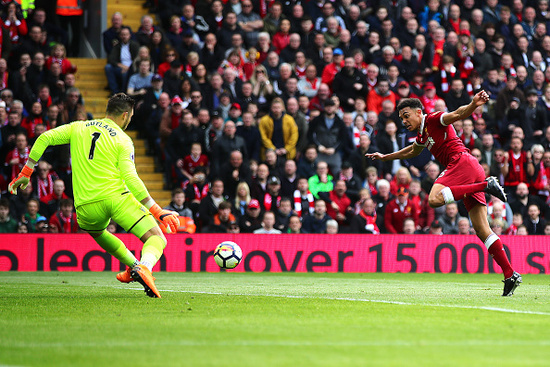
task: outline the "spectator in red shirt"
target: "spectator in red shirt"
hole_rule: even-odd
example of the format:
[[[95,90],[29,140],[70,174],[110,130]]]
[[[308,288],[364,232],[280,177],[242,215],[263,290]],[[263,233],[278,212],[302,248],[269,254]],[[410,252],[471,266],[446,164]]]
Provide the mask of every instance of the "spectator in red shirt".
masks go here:
[[[60,209],[55,214],[51,216],[49,221],[49,225],[56,228],[56,233],[77,233],[79,228],[77,222],[76,214],[73,209],[73,203],[72,199],[62,199],[60,203]]]
[[[530,184],[531,188],[531,193],[540,196],[545,202],[548,198],[550,189],[550,151],[545,152],[543,147],[539,144],[535,144],[531,149],[533,160],[535,172],[533,176]]]
[[[418,210],[416,206],[412,201],[408,200],[409,196],[409,192],[407,188],[402,187],[397,190],[397,198],[389,202],[386,207],[384,217],[385,221],[385,225],[387,232],[392,234],[403,233],[404,220],[407,218],[412,218],[417,224],[418,218]]]
[[[345,180],[337,180],[334,185],[334,189],[327,194],[326,203],[327,201],[327,213],[329,216],[337,221],[340,227],[346,225],[347,220],[348,216],[352,213],[351,202],[349,198],[346,194],[347,187]]]
[[[363,201],[362,208],[358,215],[352,218],[350,233],[359,233],[380,234],[380,231],[376,223],[377,219],[376,206],[375,202],[370,198],[368,198]]]
[[[15,148],[7,153],[5,162],[8,167],[12,166],[11,167],[11,179],[14,179],[25,164],[29,156],[29,150],[27,136],[23,133],[17,133],[15,141]]]
[[[288,19],[282,19],[279,24],[279,29],[274,35],[272,40],[272,44],[275,48],[277,54],[280,54],[283,49],[289,44],[290,40],[290,34],[291,24]]]
[[[22,36],[27,35],[28,29],[26,21],[22,13],[17,9],[18,5],[14,0],[13,2],[9,2],[5,9],[5,13],[2,18],[4,31],[8,33],[12,44],[16,45],[20,44],[22,40]]]
[[[324,112],[325,108],[325,104],[331,97],[330,87],[326,83],[321,83],[318,90],[317,95],[312,98],[309,103],[310,117],[310,121],[315,117],[319,116],[320,113]]]
[[[197,142],[193,143],[192,142],[190,154],[186,156],[183,159],[179,159],[176,164],[181,174],[184,183],[190,181],[193,177],[196,168],[201,166],[207,169],[209,164],[208,157],[202,153],[202,145]],[[187,184],[184,185],[187,186]]]
[[[323,70],[321,81],[326,84],[330,87],[332,87],[332,83],[337,73],[341,70],[344,65],[344,56],[343,51],[339,48],[334,48],[332,62],[333,63],[327,64]]]
[[[426,82],[423,88],[424,90],[424,95],[419,98],[423,106],[426,113],[430,113],[435,111],[435,102],[443,99],[436,95],[436,88],[432,82]]]
[[[68,199],[68,197],[65,193],[65,185],[64,181],[60,179],[55,179],[53,185],[53,192],[40,198],[40,212],[44,214],[48,218],[60,209],[60,204],[62,199]]]
[[[22,120],[21,126],[27,130],[27,135],[29,139],[35,138],[35,128],[37,125],[45,123],[45,122],[42,116],[42,104],[39,102],[33,102],[31,112],[27,117]]]
[[[406,167],[402,167],[397,170],[395,175],[391,181],[390,184],[390,192],[394,195],[396,195],[398,190],[402,187],[406,188],[408,191],[412,178],[410,173]]]
[[[387,100],[391,101],[395,106],[397,99],[396,94],[392,92],[389,87],[389,83],[386,79],[382,78],[378,78],[378,84],[368,93],[367,100],[367,110],[376,112],[376,114],[380,114],[382,110],[382,102]]]
[[[527,152],[523,150],[523,141],[517,137],[512,137],[510,145],[510,150],[504,154],[504,161],[501,167],[501,172],[504,177],[504,184],[506,191],[512,195],[514,195],[517,185],[522,182],[529,182],[528,178],[534,174],[534,166],[532,160],[531,152]]]
[[[50,71],[52,64],[56,63],[61,66],[61,74],[76,73],[77,67],[71,63],[69,59],[66,56],[66,50],[64,44],[56,44],[52,49],[51,55],[47,58],[45,66]]]

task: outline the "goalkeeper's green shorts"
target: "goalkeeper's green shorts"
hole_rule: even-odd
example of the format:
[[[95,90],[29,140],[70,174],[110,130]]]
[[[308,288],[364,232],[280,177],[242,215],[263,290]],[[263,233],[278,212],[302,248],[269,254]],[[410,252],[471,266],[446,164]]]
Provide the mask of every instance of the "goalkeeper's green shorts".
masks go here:
[[[106,229],[112,219],[127,232],[131,233],[140,238],[151,229],[157,226],[157,222],[146,208],[140,203],[135,198],[131,193],[126,193],[120,196],[114,197],[91,203],[81,205],[76,208],[77,220],[80,227],[86,231],[100,232]]]

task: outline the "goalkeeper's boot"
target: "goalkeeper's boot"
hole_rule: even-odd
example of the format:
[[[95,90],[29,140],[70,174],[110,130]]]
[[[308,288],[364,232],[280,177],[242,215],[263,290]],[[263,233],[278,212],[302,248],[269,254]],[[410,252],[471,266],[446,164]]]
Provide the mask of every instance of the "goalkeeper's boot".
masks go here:
[[[518,273],[514,271],[513,275],[507,279],[503,280],[504,284],[504,290],[502,296],[512,296],[514,292],[514,291],[522,282],[522,276]]]
[[[128,267],[125,271],[121,272],[116,275],[117,280],[123,283],[130,283],[135,281],[132,276],[131,273],[131,271],[132,269]]]
[[[162,298],[154,282],[155,278],[152,275],[150,270],[144,265],[140,264],[132,268],[131,273],[132,278],[143,286],[146,294],[150,297],[155,298]]]

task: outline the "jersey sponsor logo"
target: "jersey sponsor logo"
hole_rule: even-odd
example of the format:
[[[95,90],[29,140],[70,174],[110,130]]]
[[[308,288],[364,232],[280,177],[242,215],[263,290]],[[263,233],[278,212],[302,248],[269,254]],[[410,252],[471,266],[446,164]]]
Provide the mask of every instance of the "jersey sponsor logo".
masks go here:
[[[436,143],[435,142],[432,137],[428,137],[427,140],[427,146],[428,150],[431,150],[432,146]]]
[[[91,120],[92,121],[88,121],[85,126],[87,127],[92,126],[96,126],[99,128],[101,128],[107,130],[110,136],[116,136],[117,134],[116,130],[104,122],[103,121]]]

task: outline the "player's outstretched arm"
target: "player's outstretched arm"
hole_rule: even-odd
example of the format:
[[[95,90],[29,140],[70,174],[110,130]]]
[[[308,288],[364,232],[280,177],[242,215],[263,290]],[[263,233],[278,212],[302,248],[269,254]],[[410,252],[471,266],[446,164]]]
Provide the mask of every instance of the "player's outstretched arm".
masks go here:
[[[365,154],[365,157],[369,158],[373,160],[389,161],[397,159],[409,159],[417,156],[423,151],[423,147],[414,143],[396,152],[388,154],[383,154],[379,152]]]
[[[489,99],[489,95],[483,90],[480,90],[473,98],[470,104],[462,106],[452,112],[447,113],[443,115],[443,125],[449,125],[459,120],[462,120],[468,118],[474,112],[476,108],[486,103]]]
[[[17,190],[20,186],[24,191],[28,185],[30,181],[30,177],[32,174],[35,166],[37,162],[29,158],[25,165],[17,177],[12,180],[8,185],[8,189],[11,194],[17,194]]]
[[[176,233],[179,225],[178,213],[173,211],[169,211],[161,208],[154,200],[151,196],[148,196],[140,202],[147,207],[147,208],[155,218],[165,226],[168,233]]]
[[[27,187],[34,169],[34,167],[43,154],[46,148],[51,145],[55,145],[68,144],[70,140],[70,136],[72,124],[66,124],[46,132],[40,135],[34,144],[29,154],[29,158],[21,171],[16,178],[12,180],[8,186],[8,189],[11,194],[17,194],[17,190],[20,186],[23,190]]]

